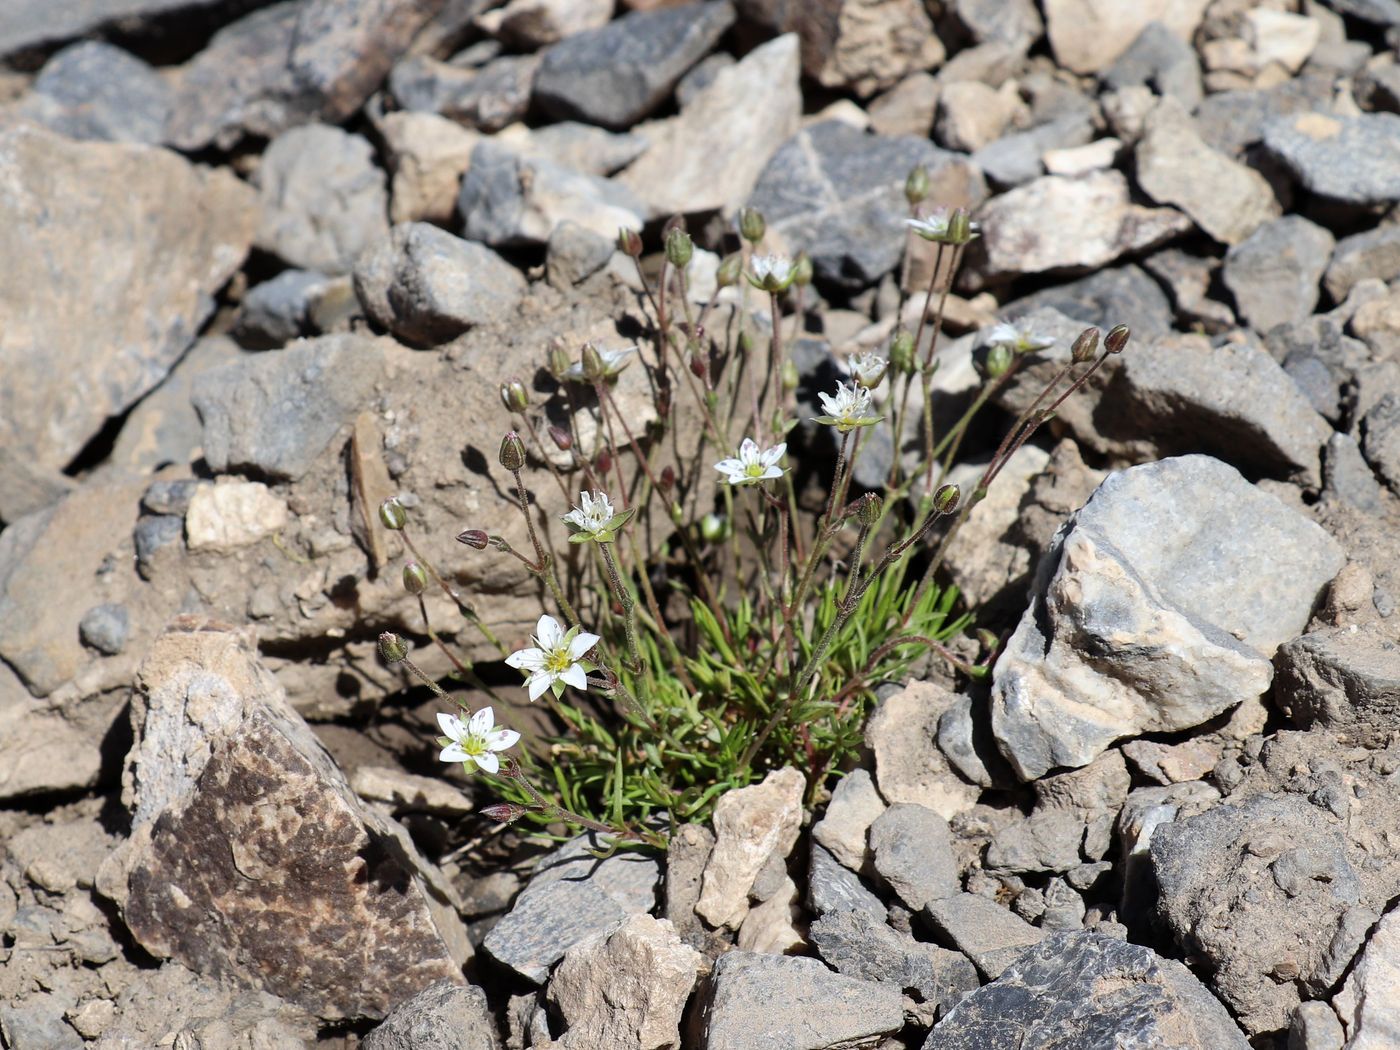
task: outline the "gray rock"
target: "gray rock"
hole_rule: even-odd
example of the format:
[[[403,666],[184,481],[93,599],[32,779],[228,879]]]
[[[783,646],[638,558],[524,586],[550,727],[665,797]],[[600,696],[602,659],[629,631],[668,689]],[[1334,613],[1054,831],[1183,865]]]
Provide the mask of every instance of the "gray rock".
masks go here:
[[[1142,3],[1112,2],[1086,9],[1078,0],[1046,0],[1044,7],[1048,38],[1057,63],[1079,74],[1096,73],[1108,67],[1128,48],[1147,24],[1156,21],[1183,38],[1191,40],[1207,5],[1203,0],[1182,3],[1178,0],[1148,0]]]
[[[575,171],[548,160],[521,155],[494,142],[483,142],[474,149],[470,168],[462,183],[457,205],[466,238],[495,246],[545,244],[558,224],[569,221],[603,237],[615,238],[619,228],[641,229],[646,209],[631,191],[616,181]]]
[[[1173,330],[1172,313],[1167,297],[1158,285],[1142,268],[1132,263],[1103,270],[1075,280],[1061,283],[1013,300],[1002,308],[1001,313],[1007,321],[1017,321],[1042,308],[1051,308],[1083,326],[1095,326],[1106,332],[1119,323],[1130,322],[1135,338],[1152,337]]]
[[[407,343],[428,346],[447,342],[474,325],[505,320],[514,312],[528,285],[518,270],[484,245],[461,239],[427,223],[405,223],[395,226],[385,239],[369,247],[361,256],[354,272],[355,290],[369,317]]]
[[[1070,113],[1023,131],[1008,134],[974,153],[972,159],[993,185],[1003,188],[1019,186],[1045,174],[1042,158],[1046,151],[1081,146],[1093,141],[1094,133],[1093,120],[1087,115]]]
[[[389,77],[388,88],[395,101],[404,110],[435,113],[484,132],[495,132],[524,118],[529,108],[533,81],[541,60],[538,55],[508,56],[495,59],[480,69],[471,69],[439,61],[421,54],[404,59],[395,66]]]
[[[1381,514],[1384,510],[1383,491],[1355,441],[1349,434],[1337,433],[1330,439],[1324,450],[1323,468],[1324,486],[1322,498],[1346,503],[1368,514]]]
[[[985,1047],[1017,1045],[1022,1050],[1053,1050],[1072,1046],[1079,1050],[1112,1050],[1125,1045],[1179,1048],[1183,1050],[1246,1050],[1251,1045],[1223,1007],[1180,962],[1159,957],[1152,949],[1094,932],[1057,933],[1028,950],[997,979],[964,999],[929,1035],[921,1050],[980,1050]]]
[[[65,1004],[62,996],[41,993],[27,997],[21,1002],[10,1003],[0,1009],[0,1034],[9,1050],[83,1050],[85,1040],[64,1020]]]
[[[630,132],[613,132],[594,126],[571,121],[565,121],[529,130],[528,137],[512,137],[508,144],[524,155],[541,158],[582,173],[601,176],[611,175],[633,162],[647,149],[649,139],[642,134]]]
[[[197,5],[211,18],[226,17],[242,5],[231,0],[204,0],[194,3],[189,0],[56,0],[14,0],[6,5],[5,18],[0,23],[0,55],[7,55],[80,37],[123,20],[127,27],[154,29],[166,16],[177,15]]]
[[[571,36],[547,49],[534,84],[535,100],[548,114],[561,119],[574,118],[625,131],[663,102],[682,75],[708,53],[734,21],[734,10],[728,2],[695,3],[654,11],[634,11],[603,27]]]
[[[881,922],[868,922],[852,911],[835,911],[821,917],[810,926],[811,940],[823,961],[845,976],[892,986],[945,1014],[960,999],[977,988],[979,981],[976,969],[963,954],[926,943],[919,942]]]
[[[1400,0],[1329,0],[1329,6],[1342,13],[1352,15],[1362,20],[1386,26],[1400,26]]]
[[[1329,315],[1315,315],[1300,322],[1276,327],[1265,335],[1265,345],[1272,356],[1283,365],[1285,372],[1294,380],[1317,411],[1334,424],[1341,425],[1344,413],[1352,409],[1351,389],[1356,374],[1370,358],[1370,351],[1363,342],[1345,335],[1341,321]],[[1316,366],[1326,370],[1324,375]]]
[[[1386,393],[1368,409],[1360,420],[1361,432],[1361,450],[1366,460],[1385,482],[1392,492],[1400,493],[1400,395]]]
[[[200,52],[175,75],[175,99],[167,127],[167,140],[180,149],[232,148],[245,134],[271,138],[292,127],[306,122],[340,123],[359,110],[427,22],[442,7],[440,0],[301,0],[276,4],[252,12],[217,32]]]
[[[768,1050],[780,1046],[788,1050],[826,1050],[831,1047],[872,1045],[879,1037],[899,1031],[904,1026],[900,991],[885,985],[834,974],[815,959],[734,951],[717,960],[702,1011],[703,1021],[702,1050]]]
[[[540,861],[529,884],[482,942],[482,947],[489,955],[532,984],[544,984],[551,967],[575,945],[618,924],[629,916],[648,913],[654,909],[662,871],[656,858],[635,853],[619,853],[601,862],[588,852],[601,847],[592,834],[577,837]]]
[[[1212,148],[1237,160],[1244,158],[1247,150],[1261,140],[1264,126],[1271,119],[1288,115],[1330,111],[1332,107],[1332,76],[1310,76],[1305,74],[1268,89],[1223,91],[1208,95],[1194,113],[1196,130]]]
[[[1349,236],[1338,241],[1323,279],[1324,287],[1335,302],[1341,303],[1361,280],[1376,279],[1389,282],[1400,276],[1400,224],[1387,224]]]
[[[1142,31],[1133,43],[1106,72],[1102,79],[1107,88],[1114,90],[1133,85],[1148,85],[1157,95],[1174,97],[1188,111],[1193,110],[1204,96],[1199,59],[1191,45],[1159,22],[1150,22]]]
[[[1038,571],[1032,601],[995,667],[991,722],[1001,750],[1023,779],[1034,779],[1058,766],[1084,766],[1117,739],[1154,731],[1174,731],[1202,724],[1248,697],[1262,695],[1272,679],[1269,657],[1276,647],[1301,632],[1322,589],[1345,563],[1340,547],[1318,527],[1252,486],[1229,466],[1204,456],[1186,456],[1114,473],[1056,536]],[[1262,579],[1249,568],[1266,561],[1278,570]]]
[[[1038,779],[1034,786],[1038,800],[1028,819],[1010,824],[995,833],[986,850],[984,865],[988,870],[1023,872],[1067,872],[1079,866],[1082,860],[1099,861],[1109,850],[1113,825],[1129,793],[1130,780],[1122,754],[1111,749],[1084,768]]]
[[[137,523],[132,533],[138,569],[144,578],[150,579],[158,552],[179,543],[183,547],[184,531],[184,521],[182,516],[172,515],[143,516]]]
[[[808,901],[814,911],[820,915],[841,911],[850,911],[857,914],[861,922],[878,924],[885,922],[886,908],[877,896],[867,888],[858,875],[842,865],[825,849],[814,843],[812,847],[809,874]]]
[[[1347,1045],[1353,1050],[1365,1050],[1369,1047],[1381,1048],[1393,1041],[1400,1028],[1400,969],[1396,966],[1400,957],[1400,914],[1393,909],[1371,931],[1363,953],[1359,957],[1333,1001],[1333,1007],[1350,1037]]]
[[[737,59],[726,51],[716,51],[705,58],[682,77],[675,87],[675,95],[678,106],[684,109],[707,88],[713,83],[719,72],[734,65]]]
[[[700,950],[710,948],[709,933],[695,913],[695,907],[700,898],[703,873],[714,845],[714,834],[707,826],[695,824],[686,824],[677,829],[670,838],[666,858],[662,917],[670,921],[684,942]]]
[[[276,349],[299,337],[312,335],[311,318],[313,304],[334,279],[320,272],[292,269],[252,287],[244,298],[235,329],[236,336],[242,345],[255,349]]]
[[[920,164],[930,172],[930,198],[951,206],[975,207],[987,193],[980,175],[966,160],[912,136],[870,136],[840,121],[823,121],[802,130],[779,149],[764,170],[748,203],[762,212],[770,230],[780,234],[792,252],[807,251],[818,280],[852,291],[871,285],[895,268],[903,254],[903,223],[909,210],[902,191],[908,172]]]
[[[565,219],[550,234],[546,250],[546,277],[551,285],[561,290],[566,290],[584,281],[608,264],[616,249],[616,242]]]
[[[1346,1033],[1333,1008],[1326,1002],[1309,1001],[1301,1003],[1294,1012],[1289,1025],[1287,1050],[1342,1050],[1346,1039]]]
[[[1263,144],[1309,191],[1347,204],[1367,205],[1400,201],[1400,116],[1386,112],[1344,117],[1313,112],[1272,119],[1263,128]]]
[[[1044,933],[986,897],[972,893],[961,893],[929,902],[924,912],[934,929],[970,959],[985,979],[995,980],[1031,946],[1038,943],[1045,937]]]
[[[874,754],[876,780],[883,798],[892,803],[908,802],[925,806],[950,821],[975,805],[982,791],[975,784],[965,781],[955,773],[937,746],[938,720],[959,700],[956,695],[935,681],[910,680],[904,688],[885,697],[869,718],[866,728],[866,744]]]
[[[846,774],[836,786],[824,814],[812,827],[812,841],[826,849],[849,870],[858,872],[865,868],[871,856],[868,835],[872,823],[886,811],[886,804],[880,797],[870,773],[866,769],[858,768]]]
[[[1012,786],[1015,781],[1011,770],[997,749],[985,709],[985,704],[974,704],[973,698],[963,695],[939,717],[937,739],[939,749],[956,771],[969,781],[986,788]]]
[[[1289,215],[1262,225],[1245,239],[1231,247],[1224,258],[1223,281],[1233,294],[1240,317],[1258,332],[1267,332],[1277,325],[1302,321],[1312,313],[1318,302],[1320,281],[1330,259],[1335,240],[1329,231],[1297,215]]]
[[[105,603],[93,607],[85,614],[79,624],[79,633],[83,644],[107,656],[117,655],[124,649],[130,632],[130,614],[125,604]]]
[[[1388,631],[1379,625],[1352,625],[1313,632],[1287,643],[1278,652],[1274,695],[1279,707],[1301,729],[1316,725],[1369,728],[1376,731],[1377,740],[1400,727],[1400,649]]]
[[[994,41],[1015,45],[1029,45],[1038,39],[1044,31],[1044,25],[1036,5],[1030,0],[955,0],[949,6],[958,21],[967,31],[974,42],[979,44]]]
[[[443,980],[434,984],[394,1007],[382,1023],[366,1036],[362,1044],[365,1050],[416,1050],[430,1046],[438,1050],[499,1050],[495,1024],[484,992],[479,988]]]
[[[250,190],[228,171],[199,169],[169,151],[128,144],[78,143],[24,123],[0,132],[0,164],[17,190],[0,195],[0,257],[27,262],[0,272],[0,315],[11,319],[0,330],[0,374],[27,376],[25,383],[0,382],[0,445],[44,468],[63,469],[105,425],[157,385],[194,340],[195,333],[214,310],[213,295],[241,265],[250,244],[254,218]]]
[[[333,335],[298,342],[274,354],[257,355],[204,373],[195,380],[193,401],[203,421],[205,458],[214,472],[249,471],[272,478],[295,480],[308,471],[335,436],[369,401],[381,377],[385,361],[385,347],[378,341],[355,335]]]
[[[386,178],[373,162],[373,149],[365,139],[328,125],[316,124],[292,129],[276,137],[265,150],[256,178],[262,210],[256,245],[297,267],[335,274],[350,273],[360,253],[388,233]]]
[[[83,140],[119,141],[158,144],[164,140],[165,125],[171,102],[169,86],[153,68],[124,50],[99,41],[86,41],[61,50],[51,57],[18,107],[19,114],[68,137]]]
[[[1056,877],[1049,880],[1044,895],[1044,910],[1038,920],[1042,929],[1050,931],[1083,929],[1087,910],[1085,900],[1068,882],[1066,878]]]
[[[1236,327],[1234,312],[1223,302],[1209,297],[1213,280],[1220,268],[1219,259],[1198,256],[1181,249],[1169,248],[1154,254],[1143,262],[1143,267],[1165,285],[1171,297],[1179,327],[1186,330],[1197,328],[1209,334],[1216,334]]]
[[[9,524],[29,514],[44,510],[61,499],[76,487],[76,483],[57,469],[44,467],[36,463],[26,454],[6,448],[0,448],[0,524]]]
[[[956,894],[960,889],[957,860],[954,854],[953,840],[948,822],[934,811],[915,804],[898,803],[889,807],[871,824],[869,836],[870,847],[874,855],[874,867],[884,881],[909,908],[916,911],[932,900]]]

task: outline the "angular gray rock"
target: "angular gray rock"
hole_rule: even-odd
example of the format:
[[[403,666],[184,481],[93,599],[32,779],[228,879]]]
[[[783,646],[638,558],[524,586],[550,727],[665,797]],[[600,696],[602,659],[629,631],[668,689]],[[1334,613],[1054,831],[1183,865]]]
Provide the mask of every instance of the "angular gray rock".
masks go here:
[[[935,682],[913,680],[903,689],[886,697],[871,715],[866,726],[866,744],[875,755],[876,780],[883,798],[892,803],[914,803],[927,807],[948,820],[973,807],[980,794],[980,788],[956,774],[937,746],[938,721],[958,700],[957,696]]]
[[[1207,334],[1217,334],[1235,327],[1234,311],[1223,302],[1209,297],[1213,279],[1220,269],[1220,261],[1214,257],[1194,255],[1182,249],[1168,248],[1144,260],[1143,267],[1166,286],[1171,296],[1179,326],[1185,330],[1199,329]]]
[[[1264,333],[1281,324],[1300,322],[1311,315],[1319,300],[1319,283],[1329,263],[1335,240],[1329,231],[1297,215],[1288,215],[1260,226],[1244,240],[1232,246],[1226,254],[1223,271],[1223,281],[1234,297],[1239,316],[1258,332]]]
[[[897,803],[884,811],[871,825],[869,835],[875,870],[910,910],[916,911],[932,900],[956,894],[961,889],[952,835],[948,822],[936,812],[916,804]]]
[[[1324,287],[1335,302],[1341,303],[1359,281],[1373,278],[1389,282],[1400,276],[1400,224],[1387,224],[1346,237],[1337,242],[1323,280]]]
[[[262,211],[256,245],[297,267],[333,274],[350,273],[361,251],[388,233],[388,199],[384,173],[374,165],[372,147],[365,139],[329,125],[315,124],[291,129],[275,138],[264,152],[256,177]]]
[[[873,284],[896,267],[904,251],[903,223],[909,209],[902,190],[908,173],[919,164],[930,172],[930,198],[954,207],[974,208],[987,194],[980,172],[965,159],[912,136],[871,136],[838,121],[825,120],[801,130],[775,153],[760,177],[748,204],[764,214],[770,230],[781,236],[791,252],[806,251],[812,260],[817,279],[851,291]]]
[[[708,53],[734,21],[734,9],[727,1],[715,3],[692,3],[655,11],[634,11],[602,27],[571,36],[546,50],[534,84],[534,100],[549,114],[560,119],[576,119],[625,131],[663,102],[682,75]]]
[[[1021,872],[1069,872],[1084,861],[1097,862],[1109,851],[1113,825],[1129,793],[1130,779],[1122,754],[1112,749],[1082,769],[1045,777],[1034,782],[1037,804],[1027,819],[1010,824],[996,833],[987,847],[983,866],[990,870]]]
[[[312,316],[317,302],[337,285],[337,279],[316,271],[291,269],[251,288],[243,300],[235,332],[240,343],[252,349],[276,349],[297,338],[314,334]]]
[[[1274,696],[1280,708],[1300,729],[1318,725],[1374,730],[1377,739],[1400,728],[1400,648],[1389,631],[1379,625],[1351,626],[1314,631],[1283,645],[1278,652]]]
[[[1323,499],[1342,502],[1373,515],[1383,515],[1385,506],[1382,487],[1364,458],[1356,441],[1349,434],[1337,433],[1330,439],[1324,450],[1323,471],[1324,484]]]
[[[722,956],[716,963],[703,1004],[701,1050],[769,1050],[780,1046],[788,1050],[825,1050],[832,1047],[873,1045],[880,1036],[895,1033],[904,1025],[900,991],[887,985],[835,974],[815,959],[734,951]]]
[[[1093,119],[1088,114],[1068,113],[1026,130],[1005,135],[974,153],[972,159],[992,184],[1004,188],[1022,185],[1046,173],[1041,158],[1048,150],[1070,148],[1085,145],[1095,137]]]
[[[404,59],[395,66],[388,80],[389,93],[403,111],[436,113],[482,132],[494,133],[524,118],[530,106],[532,85],[541,60],[537,55],[499,57],[478,69],[465,68],[420,54]]]
[[[862,870],[871,856],[868,835],[871,825],[887,809],[868,770],[858,768],[846,774],[836,786],[823,817],[812,826],[812,841],[826,849],[847,868],[855,872]]]
[[[1360,421],[1361,437],[1360,448],[1365,459],[1383,480],[1392,492],[1400,493],[1400,394],[1386,393],[1366,410]]]
[[[153,68],[123,49],[98,41],[85,41],[66,48],[53,55],[35,79],[30,92],[19,102],[17,113],[69,138],[83,140],[120,141],[158,145],[164,141],[166,122],[171,103],[169,86]]]
[[[1104,74],[1102,80],[1105,87],[1114,90],[1133,85],[1148,85],[1159,96],[1169,96],[1177,100],[1188,111],[1194,109],[1203,96],[1200,62],[1192,45],[1158,21],[1146,25],[1133,43]]]
[[[369,317],[405,342],[427,347],[448,341],[474,325],[507,319],[514,311],[526,289],[526,280],[515,267],[485,246],[456,237],[428,223],[405,223],[395,226],[384,240],[369,247],[360,257],[354,273],[355,290]]]
[[[995,980],[1031,946],[1043,940],[1046,934],[986,897],[966,892],[930,901],[923,913],[937,932],[971,960],[979,972],[988,980]]]
[[[125,647],[130,631],[130,613],[125,605],[118,603],[103,603],[90,608],[79,623],[79,633],[83,644],[107,656],[119,655]]]
[[[1127,1045],[1185,1050],[1248,1050],[1250,1044],[1226,1010],[1182,963],[1160,957],[1149,948],[1091,931],[1058,933],[1025,952],[999,978],[963,999],[930,1033],[921,1050],[969,1050],[1014,1045],[1023,1050],[1114,1050]]]
[[[1348,204],[1369,205],[1400,201],[1400,115],[1389,113],[1366,113],[1347,117],[1311,112],[1273,119],[1263,126],[1263,144],[1308,191]]]
[[[404,829],[358,801],[338,768],[255,656],[251,636],[199,619],[181,620],[159,639],[142,666],[132,712],[135,741],[124,772],[124,799],[132,811],[132,836],[101,866],[98,888],[116,903],[135,940],[154,956],[178,959],[198,972],[230,976],[283,997],[328,1020],[384,1017],[393,1005],[439,980],[458,981],[473,951],[444,879],[421,857]]]
[[[478,987],[441,980],[394,1007],[381,1023],[366,1036],[362,1044],[365,1050],[416,1050],[432,1046],[438,1050],[499,1050],[495,1024],[484,992]]]
[[[1349,1038],[1346,1045],[1349,1050],[1382,1050],[1400,1034],[1400,913],[1392,909],[1376,926],[1356,964],[1334,1001],[1334,1007]]]
[[[879,924],[886,921],[886,908],[879,898],[864,884],[858,875],[842,865],[825,849],[813,843],[809,871],[808,901],[814,912],[820,915],[841,911],[855,912],[861,922]]]
[[[0,132],[0,164],[15,190],[0,195],[0,256],[26,263],[4,267],[0,280],[0,375],[26,377],[25,383],[0,382],[0,444],[43,467],[64,468],[110,418],[121,414],[156,385],[192,343],[196,332],[213,310],[213,295],[241,265],[250,244],[255,220],[250,190],[229,172],[200,169],[168,151],[130,144],[78,143],[23,123]]]
[[[1114,473],[1057,534],[1038,571],[1032,601],[995,667],[991,719],[1000,749],[1023,779],[1034,780],[1054,768],[1085,766],[1116,740],[1148,732],[1171,732],[1201,724],[1247,698],[1262,695],[1272,681],[1271,652],[1302,630],[1322,589],[1345,563],[1341,548],[1317,526],[1249,484],[1231,467],[1205,456],[1185,456]],[[1277,569],[1263,578],[1252,568],[1266,562]]]

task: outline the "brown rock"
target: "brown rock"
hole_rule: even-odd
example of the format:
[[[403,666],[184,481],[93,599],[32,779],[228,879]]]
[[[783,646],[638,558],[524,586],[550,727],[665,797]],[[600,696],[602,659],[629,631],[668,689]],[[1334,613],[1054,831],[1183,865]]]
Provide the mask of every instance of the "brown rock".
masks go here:
[[[1044,10],[1051,47],[1059,64],[1081,74],[1099,72],[1108,68],[1130,47],[1144,28],[1151,22],[1160,22],[1183,40],[1189,40],[1202,19],[1209,0],[1046,0]]]

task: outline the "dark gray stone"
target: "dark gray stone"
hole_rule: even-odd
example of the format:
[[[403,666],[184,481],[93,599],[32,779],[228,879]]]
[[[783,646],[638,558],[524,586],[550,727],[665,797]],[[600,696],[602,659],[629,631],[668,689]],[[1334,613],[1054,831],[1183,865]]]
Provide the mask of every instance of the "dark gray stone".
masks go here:
[[[953,205],[974,206],[986,195],[981,175],[960,156],[913,136],[871,136],[840,121],[825,121],[801,130],[777,151],[764,169],[749,203],[765,215],[769,228],[781,234],[792,252],[807,251],[818,280],[852,291],[869,286],[894,269],[904,252],[903,223],[909,211],[902,191],[907,174],[920,164],[930,172],[931,198]]]
[[[141,503],[142,509],[150,514],[183,516],[199,483],[195,478],[161,480],[152,483],[142,496]]]
[[[959,892],[960,884],[951,831],[947,820],[931,809],[913,803],[897,803],[892,805],[872,823],[869,833],[869,845],[874,854],[874,868],[909,909],[917,911],[932,900]]]
[[[734,10],[728,2],[696,3],[661,10],[632,12],[602,27],[571,36],[546,50],[534,84],[535,99],[542,109],[558,119],[574,118],[616,129],[629,128],[661,104],[681,77],[712,49],[734,20]]]
[[[899,1031],[904,1023],[901,992],[891,986],[835,974],[815,959],[734,951],[720,957],[710,978],[702,1011],[703,1023],[702,1050],[826,1050],[831,1047],[873,1045],[879,1037]]]
[[[185,14],[193,10],[215,20],[251,5],[243,0],[6,0],[4,14],[0,21],[0,55],[7,55],[81,37],[118,22],[128,31],[155,30],[168,16]]]
[[[1400,0],[1327,0],[1327,5],[1340,13],[1351,15],[1362,20],[1386,26],[1400,26]]]
[[[1041,36],[1044,30],[1044,24],[1036,4],[1029,0],[956,0],[948,6],[976,44],[995,42],[1026,48]]]
[[[1389,282],[1400,276],[1400,224],[1388,224],[1352,235],[1338,241],[1323,279],[1324,286],[1335,302],[1341,303],[1359,281],[1373,278]]]
[[[1216,334],[1235,328],[1235,314],[1224,302],[1210,298],[1213,279],[1220,267],[1220,261],[1213,257],[1202,257],[1180,249],[1169,248],[1155,253],[1143,262],[1143,267],[1166,287],[1174,306],[1178,325],[1184,330],[1199,328],[1208,334]]]
[[[1274,118],[1295,114],[1331,111],[1333,77],[1303,75],[1272,88],[1255,90],[1236,90],[1212,93],[1201,102],[1193,116],[1197,132],[1212,148],[1240,160],[1249,147],[1260,141],[1265,122]]]
[[[1296,323],[1276,326],[1265,335],[1265,347],[1283,367],[1316,411],[1335,425],[1342,425],[1344,415],[1351,411],[1351,389],[1356,371],[1371,357],[1368,348],[1361,341],[1345,335],[1340,321],[1325,315],[1314,315]]]
[[[546,260],[546,273],[548,281],[556,288],[566,290],[583,281],[606,266],[616,249],[614,241],[569,221],[560,223],[551,234],[547,245]]]
[[[1088,144],[1094,137],[1094,126],[1091,116],[1079,113],[1070,113],[1024,131],[1009,134],[975,152],[971,158],[994,186],[1005,189],[1029,182],[1045,173],[1041,158],[1047,150],[1069,148]]]
[[[1193,47],[1161,23],[1153,21],[1147,25],[1132,44],[1103,75],[1104,86],[1113,90],[1135,85],[1149,85],[1157,95],[1174,97],[1190,111],[1202,100],[1204,94],[1199,60]]]
[[[1017,821],[997,833],[989,844],[985,858],[985,867],[990,871],[1027,872],[1064,872],[1081,862],[1080,848],[1084,837],[1084,825],[1074,812],[1057,807],[1038,810],[1027,819]]]
[[[143,517],[138,521],[133,532],[133,537],[138,569],[144,578],[149,578],[153,568],[153,561],[158,551],[177,543],[183,545],[184,533],[184,518],[178,515],[155,515]]]
[[[1302,729],[1317,725],[1350,727],[1361,725],[1378,730],[1378,739],[1400,728],[1400,649],[1387,629],[1374,625],[1328,629],[1307,634],[1283,646],[1278,653],[1275,696],[1280,708]]]
[[[986,897],[972,893],[960,893],[953,896],[934,900],[925,908],[925,914],[935,930],[968,957],[985,978],[993,981],[1031,946],[1041,941],[1045,934]]]
[[[362,1044],[366,1050],[499,1050],[495,1023],[484,991],[474,986],[440,981],[395,1007],[378,1027],[367,1035]]]
[[[391,72],[388,83],[389,92],[401,109],[436,113],[488,133],[493,133],[524,118],[529,108],[533,81],[541,60],[538,55],[508,56],[497,58],[478,70],[438,61],[426,55],[414,55],[398,63]]]
[[[1263,127],[1263,144],[1306,188],[1316,194],[1349,204],[1364,205],[1390,203],[1400,199],[1400,114],[1376,113],[1345,117],[1316,113],[1306,113],[1271,119]]]
[[[125,605],[114,603],[106,603],[92,607],[86,612],[79,623],[79,635],[83,644],[107,656],[117,655],[124,650],[130,631],[130,614]]]
[[[1092,931],[1059,933],[1028,950],[995,981],[967,996],[930,1034],[921,1050],[980,1050],[1016,1046],[1020,1050],[1108,1050],[1128,1046],[1179,1048],[1183,1050],[1248,1050],[1250,1044],[1224,1008],[1181,963],[1159,957],[1150,949]]]
[[[1044,893],[1045,906],[1040,919],[1040,927],[1048,931],[1065,930],[1078,930],[1083,928],[1087,909],[1084,898],[1063,878],[1054,876],[1048,883]]]
[[[1129,323],[1137,339],[1149,338],[1172,331],[1172,311],[1166,295],[1155,281],[1137,265],[1128,264],[1099,271],[1082,278],[1053,286],[1012,301],[1001,310],[1007,320],[1016,321],[1041,308],[1051,308],[1085,326],[1095,326],[1106,332],[1117,324]]]
[[[858,875],[844,867],[825,849],[814,843],[812,847],[809,874],[808,901],[813,910],[820,915],[841,911],[850,911],[858,915],[862,922],[878,924],[885,921],[886,909],[883,903],[862,881]]]
[[[405,223],[395,226],[388,236],[362,253],[354,273],[355,290],[369,317],[407,343],[429,346],[447,342],[475,325],[507,319],[515,310],[528,285],[518,270],[486,246],[454,236],[428,223]]]
[[[972,697],[962,696],[939,718],[937,737],[938,747],[956,771],[969,781],[983,787],[1007,788],[1016,785],[1015,776],[997,749],[988,718],[985,702],[975,703]]]
[[[1386,393],[1365,413],[1360,422],[1361,436],[1360,446],[1364,457],[1385,482],[1392,492],[1400,494],[1400,395]]]
[[[65,1003],[63,998],[54,994],[42,992],[25,997],[22,1001],[9,1003],[0,1008],[0,1034],[8,1050],[83,1050],[84,1040],[64,1019]]]
[[[1297,215],[1289,215],[1264,224],[1226,253],[1222,279],[1233,295],[1240,317],[1258,332],[1268,332],[1277,325],[1299,322],[1311,315],[1319,300],[1319,283],[1330,259],[1335,240],[1329,231]]]
[[[276,349],[299,337],[313,334],[310,318],[314,302],[333,280],[327,275],[316,271],[286,270],[273,278],[252,287],[244,298],[234,331],[235,336],[242,345],[254,349]]]
[[[1355,440],[1347,433],[1335,433],[1324,448],[1323,469],[1324,484],[1323,498],[1348,504],[1369,514],[1383,514],[1385,507],[1382,489]]]
[[[48,60],[18,109],[22,115],[73,139],[119,141],[160,144],[163,140],[171,99],[166,81],[146,63],[120,48],[98,41],[86,41],[61,50]]]

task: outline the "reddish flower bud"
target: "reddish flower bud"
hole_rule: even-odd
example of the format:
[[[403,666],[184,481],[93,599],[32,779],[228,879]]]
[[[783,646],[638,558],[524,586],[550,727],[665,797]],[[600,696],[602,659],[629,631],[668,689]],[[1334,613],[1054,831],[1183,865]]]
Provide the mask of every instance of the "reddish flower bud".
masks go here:
[[[479,550],[485,549],[490,541],[490,537],[486,531],[478,529],[467,529],[456,536],[457,541]]]
[[[573,446],[573,438],[568,432],[558,425],[552,424],[548,426],[547,431],[553,443],[562,451],[569,451]]]

